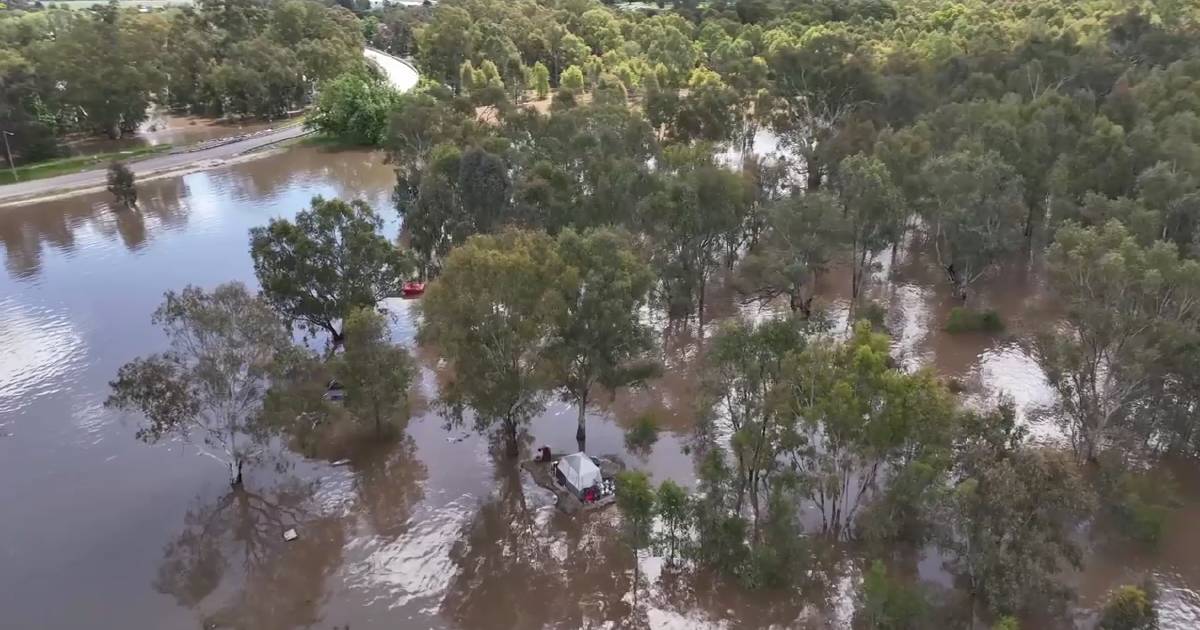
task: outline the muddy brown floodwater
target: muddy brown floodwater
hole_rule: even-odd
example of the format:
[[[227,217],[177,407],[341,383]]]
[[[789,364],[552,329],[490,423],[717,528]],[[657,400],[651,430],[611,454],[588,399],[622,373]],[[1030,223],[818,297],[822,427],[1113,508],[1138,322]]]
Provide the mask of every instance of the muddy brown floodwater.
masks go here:
[[[7,628],[393,628],[761,628],[848,627],[863,559],[837,549],[819,569],[826,579],[801,591],[747,593],[704,575],[678,575],[659,558],[643,557],[639,565],[652,584],[639,592],[637,622],[631,622],[633,557],[617,543],[614,509],[572,518],[555,511],[552,495],[493,455],[488,441],[460,430],[447,431],[438,415],[425,410],[412,420],[405,436],[389,444],[340,444],[313,460],[282,453],[278,465],[250,471],[244,492],[230,493],[223,469],[180,444],[150,447],[134,440],[136,420],[102,409],[108,381],[123,362],[163,348],[164,339],[148,319],[164,291],[191,283],[209,287],[228,280],[253,281],[246,231],[277,216],[291,216],[315,195],[363,198],[389,217],[393,175],[380,154],[297,148],[264,159],[143,184],[141,213],[115,213],[102,193],[0,211],[5,273],[0,274],[0,626]],[[1053,398],[1021,340],[1029,328],[1052,314],[1034,265],[1015,260],[974,298],[1001,311],[1011,330],[1001,337],[951,336],[939,331],[951,299],[914,242],[893,259],[882,255],[874,294],[886,304],[899,360],[910,367],[927,365],[966,384],[971,399],[984,402],[1003,390],[1025,413]],[[589,416],[589,451],[618,456],[653,476],[695,486],[694,463],[686,448],[695,418],[694,345],[672,342],[668,375],[648,388],[609,399]],[[1175,467],[1186,497],[1157,553],[1096,542],[1078,582],[1081,595],[1075,615],[1082,624],[1110,587],[1152,575],[1163,591],[1165,628],[1200,627],[1200,552],[1188,524],[1200,515],[1200,487],[1193,462]],[[569,451],[574,443],[574,412],[558,402],[531,424],[528,443]],[[954,586],[935,549],[906,553],[905,571],[935,590]],[[623,429],[648,410],[663,420],[663,434],[648,453],[630,453],[624,446]],[[844,322],[848,277],[836,267],[822,279],[821,300]],[[716,288],[713,314],[764,317],[773,307],[742,306]],[[394,301],[395,338],[411,345],[415,318],[408,302]],[[436,357],[420,350],[425,396],[435,389]],[[296,526],[300,539],[284,544],[281,532]],[[1038,437],[1055,440],[1055,427],[1038,425]],[[1071,627],[1067,622],[1047,621],[1033,627]]]

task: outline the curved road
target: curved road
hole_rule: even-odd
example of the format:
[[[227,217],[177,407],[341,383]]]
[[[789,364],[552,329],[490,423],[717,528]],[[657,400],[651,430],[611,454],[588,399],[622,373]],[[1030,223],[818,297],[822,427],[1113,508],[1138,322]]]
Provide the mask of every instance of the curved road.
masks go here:
[[[229,141],[211,141],[130,163],[130,167],[139,180],[197,168],[219,165],[225,161],[258,149],[308,134],[301,123],[284,127],[258,132],[247,137]],[[100,188],[106,185],[107,168],[92,170],[0,186],[0,206],[31,202],[42,197],[68,192]],[[417,71],[409,63],[382,52],[367,48],[363,55],[380,66],[391,83],[400,91],[412,89],[420,79]]]

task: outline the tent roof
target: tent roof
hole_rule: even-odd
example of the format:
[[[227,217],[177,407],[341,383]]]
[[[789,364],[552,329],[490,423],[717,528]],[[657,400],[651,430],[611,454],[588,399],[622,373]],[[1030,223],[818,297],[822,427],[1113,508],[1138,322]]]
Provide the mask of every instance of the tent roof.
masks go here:
[[[578,452],[570,455],[563,456],[560,461],[560,465],[564,465],[568,466],[582,475],[588,474],[594,471],[598,473],[600,468],[583,452]]]
[[[564,456],[558,460],[558,467],[570,487],[576,492],[580,492],[585,488],[598,484],[602,478],[600,468],[585,454],[580,452]]]

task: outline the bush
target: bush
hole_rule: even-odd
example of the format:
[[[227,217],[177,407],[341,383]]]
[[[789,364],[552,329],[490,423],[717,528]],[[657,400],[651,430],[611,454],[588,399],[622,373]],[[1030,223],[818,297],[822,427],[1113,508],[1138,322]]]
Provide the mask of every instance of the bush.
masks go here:
[[[658,429],[657,422],[651,414],[643,414],[635,420],[633,426],[626,431],[625,439],[626,447],[631,451],[648,451],[658,439]]]
[[[1123,534],[1136,541],[1149,545],[1156,545],[1161,538],[1170,512],[1177,502],[1175,482],[1169,476],[1138,471],[1114,470],[1111,466],[1104,473],[1102,490],[1105,501],[1114,517],[1117,526]]]
[[[1006,616],[1001,618],[993,625],[992,630],[1019,630],[1020,628],[1019,624],[1016,618],[1011,616]]]
[[[926,614],[927,604],[921,593],[915,588],[889,576],[882,562],[875,560],[864,578],[859,598],[859,605],[856,614],[856,625],[869,630],[904,630],[924,627],[922,622]]]
[[[1004,325],[998,313],[993,310],[977,311],[963,307],[954,307],[950,312],[944,330],[951,333],[977,332],[996,333],[1004,330]]]
[[[1158,628],[1158,620],[1154,605],[1155,595],[1152,588],[1143,589],[1136,586],[1128,585],[1117,589],[1104,609],[1098,626],[1098,630],[1154,630]]]
[[[399,93],[379,78],[366,76],[359,73],[348,73],[340,76],[322,87],[313,111],[306,120],[306,126],[322,134],[352,144],[368,146],[380,146],[387,137],[390,115],[398,100]]]
[[[873,329],[881,331],[887,331],[886,324],[887,311],[886,307],[877,302],[872,301],[861,304],[855,317],[859,320],[864,320],[871,323]]]

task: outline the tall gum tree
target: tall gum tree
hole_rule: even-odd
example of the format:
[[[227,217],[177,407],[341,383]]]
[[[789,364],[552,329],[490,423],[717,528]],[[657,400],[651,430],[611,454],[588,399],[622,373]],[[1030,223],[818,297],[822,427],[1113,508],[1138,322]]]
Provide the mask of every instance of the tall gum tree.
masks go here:
[[[581,451],[586,449],[586,413],[594,387],[601,386],[610,390],[639,381],[647,376],[652,366],[644,360],[652,345],[651,331],[642,321],[642,313],[655,277],[629,246],[630,236],[626,233],[605,229],[581,233],[568,229],[559,234],[556,246],[568,273],[561,284],[563,309],[557,314],[548,352],[549,363],[563,398],[575,404],[578,410],[576,440]]]
[[[310,209],[299,212],[293,220],[273,219],[268,226],[252,228],[250,232],[250,248],[256,275],[262,288],[262,295],[275,309],[309,331],[324,331],[329,333],[335,346],[342,342],[341,321],[357,308],[373,308],[384,298],[399,295],[401,287],[412,266],[402,251],[382,235],[383,220],[362,200],[347,202],[335,199],[326,200],[318,196],[312,200]]]
[[[1060,229],[1045,258],[1051,285],[1067,308],[1059,325],[1037,337],[1037,357],[1059,397],[1057,407],[1078,456],[1093,462],[1116,427],[1149,395],[1153,369],[1181,329],[1193,329],[1200,320],[1200,262],[1180,259],[1174,245],[1160,242],[1146,247],[1139,246],[1123,225],[1114,220],[1098,228],[1084,228],[1070,222]]]
[[[221,285],[210,292],[190,286],[179,292],[168,292],[162,305],[154,312],[153,321],[162,326],[171,346],[167,351],[131,361],[120,368],[104,406],[143,413],[146,421],[136,435],[145,442],[156,443],[165,439],[180,438],[197,448],[200,453],[228,466],[233,486],[241,485],[244,464],[252,463],[262,455],[268,432],[260,419],[261,406],[271,380],[276,355],[290,348],[292,340],[285,324],[265,302],[252,296],[240,282]]]
[[[437,347],[448,362],[449,380],[441,386],[441,403],[452,412],[452,420],[461,422],[465,408],[473,410],[475,429],[483,433],[497,424],[508,455],[514,458],[519,452],[519,429],[545,407],[548,389],[553,385],[546,376],[545,363],[557,316],[563,309],[565,268],[552,239],[544,234],[511,230],[494,235],[476,235],[451,252],[439,277],[430,286],[421,303],[422,316],[417,339]]]

